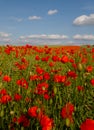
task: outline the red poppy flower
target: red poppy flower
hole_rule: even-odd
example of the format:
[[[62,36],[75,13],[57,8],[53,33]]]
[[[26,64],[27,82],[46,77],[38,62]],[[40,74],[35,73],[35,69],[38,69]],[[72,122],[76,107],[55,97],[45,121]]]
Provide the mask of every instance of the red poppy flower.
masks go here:
[[[78,91],[83,91],[84,89],[85,88],[81,86],[77,86]]]
[[[4,51],[5,51],[5,53],[9,55],[11,52],[11,51],[10,47],[7,46]]]
[[[25,64],[20,64],[18,67],[19,70],[25,70],[27,67],[27,65]]]
[[[30,120],[25,116],[27,115],[22,114],[24,115],[21,115],[18,119],[18,123],[23,125],[25,127],[29,127],[30,123]]]
[[[68,60],[72,63],[74,63],[74,59],[70,58],[72,59]]]
[[[75,78],[77,77],[77,75],[75,71],[70,71],[66,74],[70,77]]]
[[[90,82],[92,85],[93,87],[94,85],[94,79],[91,79]]]
[[[57,56],[52,56],[52,60],[55,62],[58,61],[59,57]]]
[[[36,54],[35,60],[40,60],[40,57],[37,55]]]
[[[44,57],[40,60],[47,62],[49,60],[49,56],[45,56],[47,57]]]
[[[47,71],[43,76],[43,77],[45,80],[49,80],[50,79],[50,75]]]
[[[33,80],[37,80],[38,79],[38,75],[34,74],[36,75],[30,75],[30,78],[28,78],[32,81]]]
[[[16,81],[17,85],[21,86],[26,89],[28,88],[28,82],[23,78],[19,79],[21,80],[17,80],[17,83]]]
[[[21,62],[22,62],[26,64],[28,63],[26,59],[25,58],[21,58]]]
[[[94,48],[93,49],[92,47],[91,52],[94,53]]]
[[[44,70],[42,68],[38,67],[37,66],[36,71],[38,74],[43,74]]]
[[[71,81],[67,80],[66,80],[64,84],[66,86],[70,86],[71,85]]]
[[[49,101],[50,97],[47,92],[46,94],[45,92],[44,97],[47,101],[48,99]]]
[[[94,120],[90,119],[86,119],[82,124],[81,123],[80,130],[94,130]]]
[[[62,63],[66,63],[70,61],[69,60],[68,56],[64,55],[63,57],[62,55],[61,61]]]
[[[93,67],[91,66],[87,66],[86,69],[87,72],[92,72],[93,71]]]
[[[54,62],[50,62],[49,65],[51,67],[53,67],[55,63]]]
[[[22,98],[23,97],[19,94],[17,92],[14,96],[14,100],[17,101],[21,100]]]
[[[75,69],[77,69],[77,64],[73,63],[72,62],[72,67]]]
[[[10,95],[6,94],[7,95],[3,95],[1,98],[1,103],[5,104],[11,101],[12,99]]]
[[[15,122],[13,123],[17,122],[17,117],[13,117],[12,122]]]
[[[87,61],[88,59],[84,57],[83,57],[81,61],[81,63],[87,63]]]
[[[42,74],[41,76],[40,74],[38,77],[38,80],[42,80],[43,78]]]
[[[53,124],[53,120],[48,117],[47,115],[43,115],[40,120],[40,125],[42,126],[42,130],[52,130]]]
[[[46,82],[41,82],[43,83],[39,83],[35,89],[35,93],[37,94],[41,94],[39,95],[47,93],[48,90],[47,90],[49,86]]]
[[[3,81],[8,82],[12,81],[11,80],[11,77],[7,75],[6,74],[3,78]]]
[[[55,76],[54,74],[54,81],[57,82],[65,82],[66,78],[66,76],[64,76],[56,74]]]
[[[0,94],[2,95],[6,95],[7,93],[7,91],[4,87],[2,90],[1,88]]]
[[[32,117],[37,117],[37,113],[38,107],[36,106],[34,106],[28,109],[28,115]]]
[[[61,114],[62,118],[70,118],[68,117],[72,116],[72,114],[74,111],[74,105],[71,103],[67,103],[62,109]]]

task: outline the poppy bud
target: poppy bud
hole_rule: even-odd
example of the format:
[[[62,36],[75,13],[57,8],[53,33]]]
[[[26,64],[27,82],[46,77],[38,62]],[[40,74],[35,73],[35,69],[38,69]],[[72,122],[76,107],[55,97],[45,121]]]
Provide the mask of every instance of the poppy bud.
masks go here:
[[[18,90],[19,94],[21,90],[19,86]]]
[[[57,87],[55,85],[53,89],[54,93],[55,95],[57,92]]]
[[[0,117],[3,117],[4,115],[4,111],[2,110],[0,114]]]
[[[68,118],[66,118],[66,126],[69,127],[70,127],[70,119]]]
[[[60,97],[59,101],[60,99],[60,105],[62,105],[62,98]]]
[[[52,97],[50,100],[50,106],[53,102]]]
[[[81,63],[78,63],[78,70],[81,71],[82,71],[83,67]]]

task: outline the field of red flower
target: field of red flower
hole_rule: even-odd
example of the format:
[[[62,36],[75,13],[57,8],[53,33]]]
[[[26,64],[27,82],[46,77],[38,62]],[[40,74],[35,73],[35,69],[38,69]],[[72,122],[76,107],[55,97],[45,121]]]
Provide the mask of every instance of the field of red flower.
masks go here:
[[[8,46],[1,46],[0,49],[0,130],[94,130],[94,46],[86,46],[82,47],[76,46],[67,46],[52,47],[46,46],[40,47],[28,45],[22,46],[12,46],[6,45]]]

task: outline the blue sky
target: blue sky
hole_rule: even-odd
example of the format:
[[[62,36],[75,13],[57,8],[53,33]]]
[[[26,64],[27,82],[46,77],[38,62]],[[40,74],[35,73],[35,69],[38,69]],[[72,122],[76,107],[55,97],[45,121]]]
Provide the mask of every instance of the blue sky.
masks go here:
[[[65,45],[72,44],[70,45],[79,44],[93,44],[94,42],[94,0],[0,0],[0,44],[17,44],[17,45],[29,43],[30,44],[37,44],[35,45],[42,44],[60,44]]]

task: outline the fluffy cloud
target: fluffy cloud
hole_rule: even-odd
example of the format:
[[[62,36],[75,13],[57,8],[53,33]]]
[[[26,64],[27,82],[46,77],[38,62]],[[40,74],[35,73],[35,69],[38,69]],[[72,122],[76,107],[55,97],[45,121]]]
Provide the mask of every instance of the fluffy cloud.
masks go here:
[[[38,20],[43,19],[39,16],[29,16],[28,19],[31,20]]]
[[[73,38],[73,39],[78,40],[94,40],[94,35],[84,35],[76,34],[78,35],[74,35]]]
[[[73,22],[74,25],[94,25],[94,14],[90,14],[89,16],[85,15],[82,15],[76,18]]]
[[[43,34],[39,35],[32,35],[24,36],[20,36],[20,39],[24,39],[25,38],[30,39],[34,38],[43,39],[53,39],[51,40],[58,39],[67,39],[69,37],[65,35],[53,34],[49,35]]]
[[[21,36],[19,38],[19,43],[22,42],[20,43],[24,43],[28,42],[26,43],[37,44],[37,45],[40,44],[62,44],[62,42],[68,39],[68,36],[64,35],[54,34],[49,35],[43,34],[39,35],[35,34],[35,35]]]
[[[48,15],[52,15],[57,13],[59,11],[56,9],[54,10],[50,10],[48,11]]]
[[[5,38],[6,38],[10,36],[11,36],[11,34],[3,32],[0,32],[0,37]]]
[[[10,35],[11,37],[11,34],[3,32],[0,32],[0,43],[4,44],[5,43],[9,43],[11,40]]]

